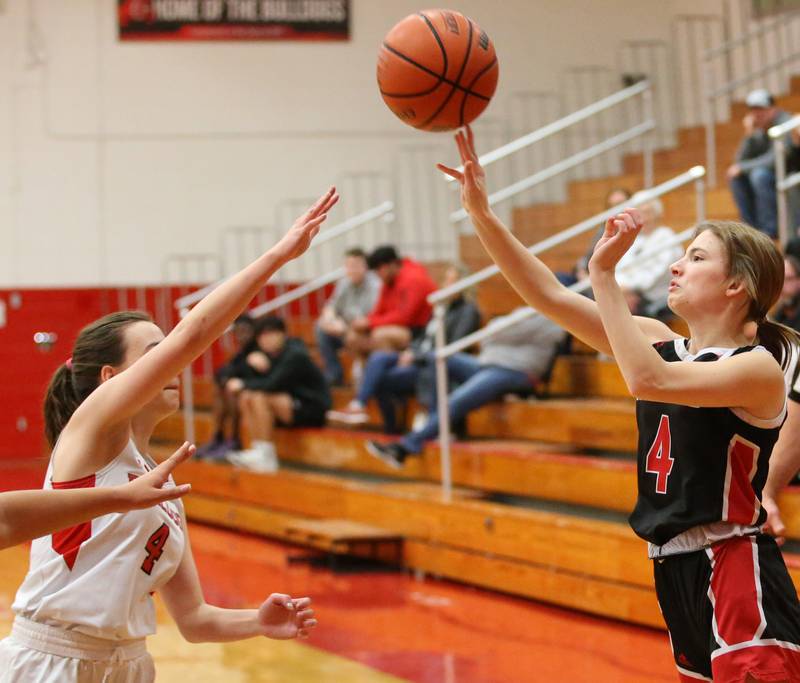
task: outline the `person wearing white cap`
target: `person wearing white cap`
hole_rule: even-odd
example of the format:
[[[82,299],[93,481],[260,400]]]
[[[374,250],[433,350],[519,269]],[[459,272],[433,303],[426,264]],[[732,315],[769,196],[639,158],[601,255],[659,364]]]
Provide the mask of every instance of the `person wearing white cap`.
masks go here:
[[[750,92],[745,100],[749,111],[742,121],[746,134],[737,151],[735,163],[728,168],[727,174],[732,192],[741,216],[742,220],[772,237],[777,236],[777,207],[774,147],[767,133],[769,128],[790,119],[791,115],[775,107],[773,96],[766,89],[757,89]],[[786,145],[792,145],[790,137]]]

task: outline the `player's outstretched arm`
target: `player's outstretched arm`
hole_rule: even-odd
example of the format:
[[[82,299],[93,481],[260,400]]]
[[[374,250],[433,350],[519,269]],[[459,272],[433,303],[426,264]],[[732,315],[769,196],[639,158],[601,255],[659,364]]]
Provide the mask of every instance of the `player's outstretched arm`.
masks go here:
[[[187,540],[183,558],[176,573],[160,591],[167,608],[185,639],[190,642],[228,642],[261,636],[282,640],[307,637],[317,624],[309,597],[294,598],[288,595],[275,593],[269,596],[258,609],[225,609],[208,604],[204,598],[187,533]]]
[[[496,216],[489,205],[485,174],[479,162],[471,129],[467,127],[465,132],[459,130],[455,138],[464,169],[463,173],[441,164],[437,165],[440,170],[458,180],[461,186],[461,200],[484,247],[508,281],[528,304],[583,341],[598,350],[607,353],[611,351],[596,304],[589,299],[563,286],[545,264],[529,252]],[[650,340],[655,341],[674,339],[677,335],[661,322],[646,318],[636,318],[637,323]]]
[[[279,242],[248,266],[227,280],[195,306],[192,310],[167,336],[159,345],[144,355],[129,372],[120,373],[96,389],[77,410],[71,422],[83,424],[95,435],[125,423],[177,376],[179,372],[203,352],[237,317],[277,269],[305,252],[338,199],[336,188],[332,187],[299,217]]]
[[[173,469],[194,453],[194,447],[185,442],[173,455],[151,471],[128,484],[115,487],[60,490],[30,490],[9,492],[0,494],[0,548],[8,547],[73,526],[102,515],[144,508],[182,496],[190,490],[190,485],[165,486]]]
[[[589,272],[600,316],[613,353],[631,394],[639,399],[701,407],[723,407],[742,408],[757,417],[767,419],[773,418],[781,412],[785,398],[785,389],[782,371],[773,357],[766,353],[750,353],[740,354],[712,363],[671,363],[663,360],[631,314],[615,277],[615,265],[633,243],[642,225],[641,214],[635,209],[628,209],[607,221],[604,234],[598,243],[589,264]]]

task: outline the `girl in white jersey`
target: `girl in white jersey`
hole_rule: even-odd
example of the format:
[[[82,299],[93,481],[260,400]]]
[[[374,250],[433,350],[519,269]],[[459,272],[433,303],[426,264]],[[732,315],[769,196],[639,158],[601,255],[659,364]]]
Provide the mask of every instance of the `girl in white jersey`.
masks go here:
[[[641,215],[633,208],[611,217],[588,265],[596,302],[563,287],[545,265],[525,249],[491,210],[483,173],[469,128],[455,136],[464,171],[439,165],[439,169],[460,181],[462,201],[484,246],[510,283],[528,304],[598,350],[614,356],[632,395],[637,398],[637,422],[640,432],[638,461],[638,503],[630,521],[636,532],[650,542],[648,553],[653,560],[656,594],[667,625],[680,680],[725,683],[788,683],[800,680],[800,602],[774,539],[758,532],[766,516],[759,501],[771,450],[786,413],[786,393],[781,365],[798,339],[796,332],[767,320],[767,313],[777,300],[784,280],[781,256],[772,241],[749,226],[727,222],[702,222],[686,254],[671,266],[668,306],[687,322],[692,336],[684,340],[659,321],[632,316],[614,276],[616,265],[633,243],[641,227]]]
[[[155,613],[151,594],[157,589],[184,637],[191,642],[232,641],[261,635],[281,639],[307,636],[316,623],[308,598],[295,599],[283,594],[271,594],[258,610],[221,609],[205,602],[191,551],[182,506],[173,500],[157,506],[125,514],[109,514],[33,542],[30,569],[12,607],[16,616],[10,637],[0,643],[0,683],[61,682],[147,683],[156,679],[153,663],[145,648],[145,637],[155,632]],[[145,474],[155,466],[148,455],[149,439],[157,423],[178,408],[178,374],[224,332],[278,268],[305,251],[338,197],[333,187],[299,218],[278,244],[202,300],[166,337],[145,314],[126,312],[109,315],[84,328],[76,342],[71,360],[55,373],[45,401],[46,432],[54,448],[44,488],[67,489],[120,486]]]

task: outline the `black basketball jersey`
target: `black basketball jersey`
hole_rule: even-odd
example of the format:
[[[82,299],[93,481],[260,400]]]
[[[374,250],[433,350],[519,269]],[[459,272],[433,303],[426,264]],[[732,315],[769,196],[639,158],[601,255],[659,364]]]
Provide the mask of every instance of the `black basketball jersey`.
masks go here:
[[[739,409],[697,407],[640,400],[637,404],[637,421],[639,432],[637,465],[638,477],[638,500],[629,521],[636,534],[656,545],[662,545],[677,535],[693,527],[722,521],[749,526],[759,526],[766,521],[766,513],[759,503],[768,471],[768,462],[786,412],[772,420],[762,420]],[[744,352],[755,352],[751,346],[734,349],[703,349],[695,357],[688,352],[688,339],[657,343],[655,347],[661,357],[668,362],[712,362]]]

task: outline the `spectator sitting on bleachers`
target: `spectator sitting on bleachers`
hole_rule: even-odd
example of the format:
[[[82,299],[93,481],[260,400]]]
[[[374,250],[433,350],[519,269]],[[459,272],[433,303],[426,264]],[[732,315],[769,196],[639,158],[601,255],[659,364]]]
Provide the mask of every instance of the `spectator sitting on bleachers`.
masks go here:
[[[216,371],[213,402],[214,435],[211,441],[197,449],[196,459],[222,460],[228,452],[240,449],[239,430],[240,417],[238,405],[238,391],[231,390],[236,383],[229,385],[229,380],[247,371],[245,358],[254,348],[254,333],[255,323],[249,314],[244,314],[234,321],[232,332],[237,351],[228,361]]]
[[[262,472],[274,471],[279,467],[273,439],[274,426],[322,426],[331,403],[330,392],[322,372],[312,360],[303,341],[296,338],[287,337],[284,320],[277,317],[266,317],[257,322],[255,333],[256,349],[247,354],[246,363],[252,371],[246,377],[230,379],[240,393],[240,410],[251,439],[251,447],[246,450],[229,453],[227,459],[235,465]]]
[[[588,263],[594,251],[595,246],[603,234],[605,227],[602,223],[593,236],[588,248],[585,253],[578,261],[575,266],[574,273],[574,277],[567,281],[563,278],[559,278],[566,287],[576,282],[588,278]],[[631,192],[625,188],[612,188],[606,195],[605,204],[605,208],[608,209],[621,204],[632,197]]]
[[[616,273],[616,279],[622,289],[631,312],[637,315],[648,315],[655,318],[661,310],[665,310],[669,283],[672,277],[670,269],[671,264],[680,258],[683,252],[680,244],[666,245],[677,236],[671,228],[659,224],[664,214],[662,202],[657,198],[640,205],[640,209],[643,221],[643,225],[632,246],[619,261]],[[642,254],[655,252],[653,255],[641,260]]]
[[[403,351],[375,351],[369,357],[364,367],[363,376],[357,395],[344,410],[329,411],[327,418],[331,422],[352,425],[365,424],[368,419],[366,407],[369,400],[376,397],[384,422],[384,429],[389,433],[397,433],[397,407],[417,391],[418,384],[425,384],[429,392],[432,363],[431,355],[435,344],[435,322],[431,319],[423,336],[413,341],[410,347]],[[459,339],[480,328],[480,312],[469,296],[460,293],[448,301],[444,323],[446,344]],[[446,269],[442,287],[448,287],[467,274],[465,269],[452,265]]]
[[[770,127],[783,123],[791,118],[788,113],[775,107],[772,95],[765,89],[755,89],[748,94],[746,100],[748,111],[743,120],[745,135],[736,154],[736,161],[726,171],[732,193],[743,221],[774,238],[777,234],[777,202],[774,146],[767,132]],[[793,146],[790,133],[787,137],[787,151]]]
[[[376,305],[368,315],[353,321],[347,336],[347,348],[357,356],[363,358],[374,350],[387,350],[400,351],[408,347],[412,340],[422,334],[431,316],[431,307],[427,301],[428,295],[436,290],[436,285],[423,265],[408,258],[400,258],[393,246],[386,245],[376,248],[368,257],[368,267],[376,273],[383,283]]]
[[[374,307],[381,289],[381,280],[377,275],[368,269],[366,254],[361,248],[352,248],[345,253],[344,262],[345,276],[337,282],[333,293],[326,303],[315,327],[316,338],[319,350],[323,360],[325,377],[331,386],[337,386],[343,384],[343,369],[337,353],[343,347],[346,334],[352,322],[368,315]]]
[[[485,340],[478,358],[462,352],[447,358],[448,380],[458,385],[448,396],[450,425],[462,421],[468,413],[509,393],[523,393],[531,391],[535,385],[550,369],[559,347],[567,334],[562,329],[543,316],[533,315]],[[435,387],[426,403],[431,409],[426,424],[421,429],[409,432],[399,441],[392,443],[368,441],[367,450],[393,468],[400,468],[408,455],[421,453],[425,443],[438,436],[439,426]],[[502,317],[491,322],[489,327],[502,321]]]

